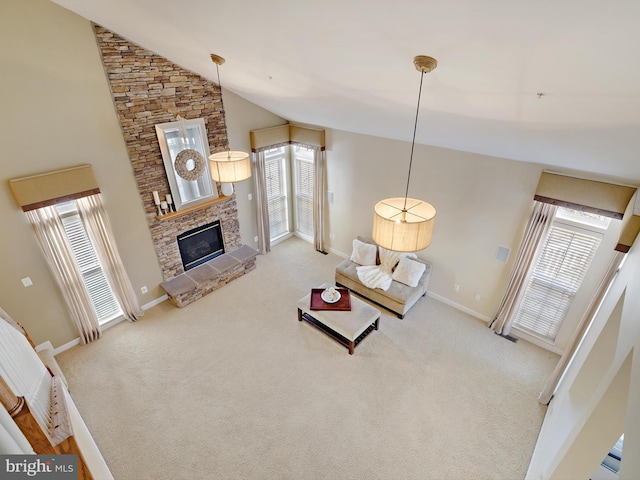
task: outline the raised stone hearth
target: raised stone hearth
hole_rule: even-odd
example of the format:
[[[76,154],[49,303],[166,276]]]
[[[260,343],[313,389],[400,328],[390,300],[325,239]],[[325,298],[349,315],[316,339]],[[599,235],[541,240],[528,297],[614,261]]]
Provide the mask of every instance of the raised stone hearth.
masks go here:
[[[255,259],[258,253],[254,248],[243,245],[236,250],[223,254],[169,280],[161,284],[167,293],[172,303],[178,307],[182,307],[202,297],[255,268]]]

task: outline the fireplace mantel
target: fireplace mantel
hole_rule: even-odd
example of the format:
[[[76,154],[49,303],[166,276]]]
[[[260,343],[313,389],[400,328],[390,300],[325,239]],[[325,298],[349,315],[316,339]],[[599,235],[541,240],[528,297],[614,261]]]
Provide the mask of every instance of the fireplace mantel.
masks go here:
[[[230,195],[232,196],[227,196],[221,195],[217,198],[200,203],[187,207],[185,207],[176,212],[172,212],[161,216],[156,214],[156,218],[161,221],[166,221],[171,220],[198,210],[204,209],[210,206],[227,200],[233,198],[235,194]]]

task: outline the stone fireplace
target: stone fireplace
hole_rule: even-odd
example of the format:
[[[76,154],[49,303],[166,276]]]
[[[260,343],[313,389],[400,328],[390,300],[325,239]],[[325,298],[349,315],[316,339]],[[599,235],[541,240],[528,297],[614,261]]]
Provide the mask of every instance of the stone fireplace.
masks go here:
[[[239,225],[235,197],[221,197],[212,204],[183,215],[179,212],[161,217],[150,227],[156,251],[163,273],[164,279],[168,280],[186,272],[178,242],[178,236],[184,233],[198,229],[215,222],[219,223],[222,236],[224,252],[230,252],[240,247]]]
[[[180,299],[176,300],[167,289],[171,300],[179,306],[185,305],[255,267],[255,254],[240,244],[238,213],[235,196],[224,196],[159,216],[151,193],[156,190],[163,199],[170,189],[154,125],[176,121],[178,115],[186,119],[202,118],[205,124],[209,148],[213,152],[227,149],[228,143],[221,94],[219,86],[137,45],[98,25],[94,25],[96,37],[136,181],[146,213],[147,222],[164,279],[163,286],[180,283],[186,274],[177,238],[181,234],[218,222],[220,227],[223,252],[216,257],[194,265],[189,270],[189,285],[198,284],[185,293],[181,287]],[[216,275],[204,268],[217,261]],[[230,257],[234,251],[237,257]]]

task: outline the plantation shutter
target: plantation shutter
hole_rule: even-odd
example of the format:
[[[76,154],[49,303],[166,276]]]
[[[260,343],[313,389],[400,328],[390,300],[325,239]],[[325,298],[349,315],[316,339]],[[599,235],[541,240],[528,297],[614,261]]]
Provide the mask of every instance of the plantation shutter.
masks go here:
[[[288,224],[287,205],[285,179],[282,157],[283,156],[279,155],[275,157],[265,159],[265,166],[266,188],[268,206],[270,234],[272,240],[284,234],[288,233]]]
[[[102,323],[121,314],[121,309],[106,278],[93,246],[90,241],[77,210],[75,213],[66,213],[62,215],[62,222],[76,260],[85,282],[90,298],[95,309],[99,322]]]
[[[296,230],[306,235],[313,236],[314,227],[313,222],[313,200],[314,178],[314,168],[313,159],[309,159],[302,156],[297,151],[295,158],[296,184]]]
[[[571,303],[583,280],[600,242],[598,237],[553,225],[551,229],[527,285],[525,294],[519,308],[515,323],[519,327],[530,331],[549,339],[554,340]]]

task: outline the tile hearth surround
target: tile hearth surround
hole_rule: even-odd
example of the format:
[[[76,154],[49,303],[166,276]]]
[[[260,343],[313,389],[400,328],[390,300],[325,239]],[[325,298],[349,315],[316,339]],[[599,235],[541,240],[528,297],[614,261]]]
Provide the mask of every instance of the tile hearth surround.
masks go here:
[[[178,114],[186,119],[204,118],[210,150],[214,152],[226,149],[228,145],[222,101],[219,86],[137,45],[98,25],[94,25],[95,34],[133,170],[134,175],[143,203],[154,246],[165,281],[184,273],[176,238],[179,233],[220,219],[226,252],[234,251],[241,246],[237,208],[235,196],[221,197],[219,202],[174,218],[159,220],[152,195],[152,191],[158,191],[162,197],[171,192],[155,130],[155,124],[175,121]],[[202,292],[194,291],[192,301],[202,296]],[[255,266],[255,258],[247,269],[243,269],[242,274]],[[208,285],[207,290],[211,291],[219,285]],[[220,286],[230,280],[221,281]]]

